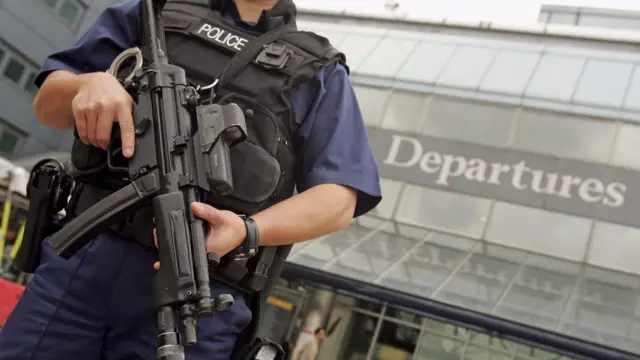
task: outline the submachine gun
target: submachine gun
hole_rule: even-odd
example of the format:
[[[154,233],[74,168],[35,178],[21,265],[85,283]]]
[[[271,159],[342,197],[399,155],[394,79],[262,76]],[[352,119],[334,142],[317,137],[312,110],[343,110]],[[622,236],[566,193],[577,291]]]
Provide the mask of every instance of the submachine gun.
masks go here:
[[[116,137],[112,139],[108,149],[108,165],[111,170],[122,174],[130,183],[80,214],[52,236],[51,243],[58,255],[68,258],[89,241],[96,232],[109,226],[115,218],[131,213],[143,205],[152,203],[160,262],[160,268],[154,280],[154,294],[158,320],[158,337],[157,360],[178,360],[185,359],[177,318],[182,318],[185,327],[184,338],[189,345],[197,342],[196,319],[201,316],[211,316],[232,306],[233,298],[227,294],[212,298],[210,286],[209,267],[219,265],[220,259],[217,254],[207,253],[205,245],[206,224],[191,213],[190,204],[205,199],[206,191],[224,195],[233,192],[233,185],[229,151],[237,143],[246,139],[246,126],[243,112],[237,104],[220,105],[205,101],[208,96],[201,96],[202,89],[188,85],[184,69],[168,63],[161,16],[166,0],[143,0],[144,39],[148,46],[150,62],[144,67],[142,53],[138,48],[128,49],[115,59],[109,72],[115,75],[126,59],[135,58],[136,65],[132,73],[121,82],[137,102],[133,115],[135,124],[136,146],[134,154],[125,166],[119,166],[116,159],[122,160],[122,147]],[[197,131],[192,125],[197,121]]]

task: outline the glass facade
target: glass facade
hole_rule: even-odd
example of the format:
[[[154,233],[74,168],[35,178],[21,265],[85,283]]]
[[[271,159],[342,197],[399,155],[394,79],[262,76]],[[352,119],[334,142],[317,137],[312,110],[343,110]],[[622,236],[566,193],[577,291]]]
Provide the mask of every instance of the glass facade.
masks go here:
[[[499,336],[478,328],[469,328],[386,303],[360,297],[355,294],[317,286],[303,281],[281,279],[268,302],[272,304],[278,304],[278,309],[287,308],[289,316],[279,318],[288,336],[284,339],[291,352],[290,360],[298,360],[295,349],[314,339],[312,333],[316,328],[325,327],[327,334],[326,338],[319,343],[319,350],[316,360],[510,360],[569,360],[574,358],[562,354]],[[276,306],[271,306],[264,315],[263,319],[271,315]]]
[[[614,206],[588,212],[591,205],[607,199],[584,197],[601,182],[583,172],[590,167],[602,166],[603,183],[620,179],[615,171],[626,171],[634,177],[640,169],[634,145],[640,129],[634,103],[636,63],[640,62],[636,55],[581,48],[473,39],[437,34],[421,34],[304,21],[303,25],[333,40],[337,48],[346,52],[357,94],[374,147],[378,146],[380,133],[411,139],[420,139],[426,155],[428,145],[446,144],[453,155],[441,150],[443,164],[434,175],[424,158],[415,162],[424,176],[435,176],[431,182],[408,172],[397,154],[395,167],[389,167],[392,150],[375,152],[381,169],[384,200],[372,213],[356,220],[347,230],[295,246],[288,260],[295,265],[319,270],[332,276],[347,278],[387,291],[409,295],[451,305],[599,345],[640,353],[639,326],[640,267],[634,262],[640,224],[617,217]],[[561,176],[576,183],[575,198],[586,202],[570,205],[549,195],[533,201],[504,195],[513,190],[504,186],[485,191],[460,186],[453,181],[476,180],[479,175],[468,172],[472,162],[502,167],[495,160],[501,153],[515,163],[532,155],[545,158],[526,162],[543,167],[552,164],[554,173],[530,171],[531,189],[552,195]],[[420,348],[431,348],[431,358],[456,359],[548,358],[535,352],[521,352],[517,346],[496,349],[493,356],[472,340],[450,338],[445,352],[441,334],[424,335],[413,345],[393,345],[389,359],[420,358]],[[358,328],[374,328],[371,333],[358,331],[358,349],[343,350],[355,359],[376,359],[378,349],[388,349],[376,336],[391,325],[358,315]],[[625,191],[625,206],[634,206],[639,189],[630,184]],[[477,146],[483,153],[460,155],[467,145]],[[528,185],[513,177],[510,184],[523,192]],[[411,338],[414,327],[393,330]],[[570,170],[563,164],[575,161],[581,169]],[[579,180],[571,175],[557,175],[561,171],[585,177]],[[581,186],[575,181],[584,181],[590,185]]]

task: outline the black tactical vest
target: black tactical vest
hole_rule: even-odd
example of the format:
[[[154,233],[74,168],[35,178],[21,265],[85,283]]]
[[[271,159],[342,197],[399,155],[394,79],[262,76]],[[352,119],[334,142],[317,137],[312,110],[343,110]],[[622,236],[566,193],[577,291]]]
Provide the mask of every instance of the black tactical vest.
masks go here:
[[[319,70],[333,63],[346,65],[344,55],[333,48],[327,39],[313,33],[297,30],[295,23],[295,6],[291,0],[282,0],[272,9],[264,13],[259,25],[265,26],[260,33],[248,27],[229,25],[220,12],[226,1],[206,0],[169,0],[163,11],[163,18],[168,56],[171,63],[185,69],[189,81],[194,85],[207,86],[217,81],[214,101],[218,103],[236,103],[243,109],[246,119],[248,139],[232,148],[231,155],[234,190],[230,196],[210,196],[206,201],[219,208],[250,215],[292,196],[294,192],[297,162],[295,138],[296,117],[291,106],[291,92],[297,85],[313,78]],[[270,268],[284,262],[290,247],[263,247],[256,256],[244,264],[224,258],[216,277],[221,281],[246,291],[259,291],[264,287]],[[105,169],[106,151],[83,144],[76,135],[72,153],[72,163],[79,172],[90,171],[90,175],[76,177],[77,181],[115,190],[125,183]]]

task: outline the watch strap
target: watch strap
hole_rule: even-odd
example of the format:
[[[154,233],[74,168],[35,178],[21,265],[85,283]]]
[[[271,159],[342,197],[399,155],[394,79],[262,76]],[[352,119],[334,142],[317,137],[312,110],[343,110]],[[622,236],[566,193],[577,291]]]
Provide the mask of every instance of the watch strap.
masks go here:
[[[250,217],[243,215],[239,215],[243,220],[245,224],[246,230],[246,235],[245,239],[238,249],[239,250],[236,258],[250,258],[256,255],[259,245],[259,229],[257,223]]]

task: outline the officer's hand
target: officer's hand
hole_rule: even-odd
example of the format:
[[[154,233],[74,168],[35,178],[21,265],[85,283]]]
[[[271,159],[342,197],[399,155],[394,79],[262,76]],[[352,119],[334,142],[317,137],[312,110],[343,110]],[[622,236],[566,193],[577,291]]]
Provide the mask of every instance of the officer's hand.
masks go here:
[[[118,122],[121,130],[124,157],[132,157],[135,143],[134,126],[132,116],[133,100],[116,78],[109,74],[100,72],[96,72],[89,75],[72,101],[72,109],[79,137],[84,144],[91,145],[104,149],[108,147],[114,122]]]
[[[194,215],[201,218],[209,224],[209,229],[206,238],[206,244],[207,252],[214,252],[222,257],[241,245],[247,234],[244,221],[237,215],[231,211],[219,210],[207,204],[199,203],[193,203],[191,207]],[[153,267],[158,271],[160,264],[156,262]],[[157,245],[157,238],[154,229],[154,237]]]

